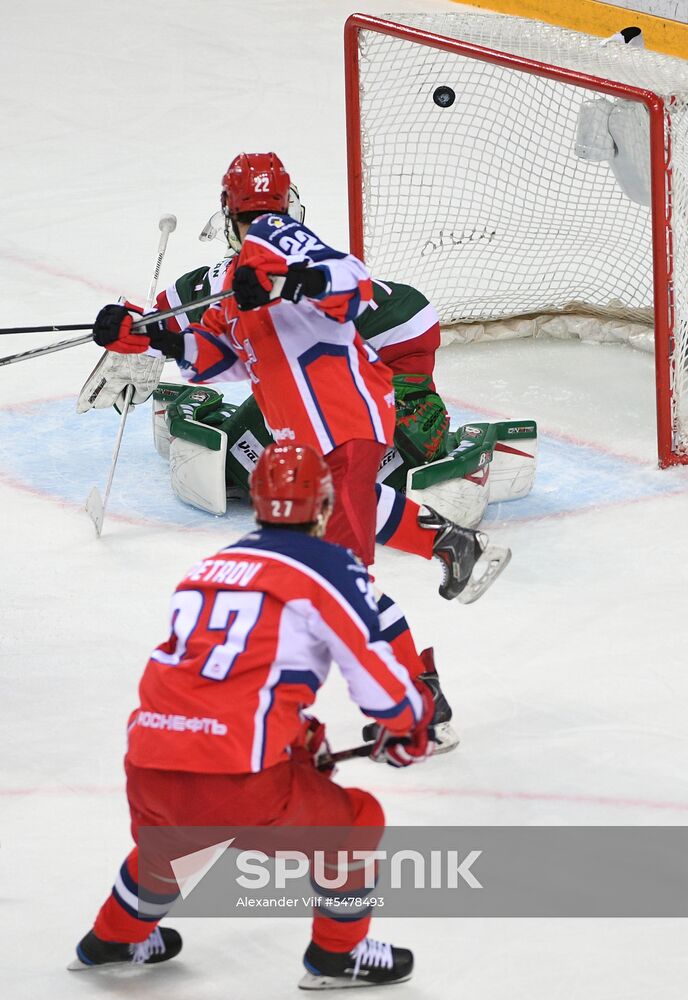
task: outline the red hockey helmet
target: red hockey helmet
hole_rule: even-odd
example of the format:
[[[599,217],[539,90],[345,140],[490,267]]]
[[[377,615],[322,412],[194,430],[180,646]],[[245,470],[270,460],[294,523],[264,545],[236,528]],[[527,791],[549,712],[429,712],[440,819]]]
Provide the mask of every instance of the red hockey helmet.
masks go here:
[[[242,153],[233,159],[222,179],[221,205],[225,214],[234,218],[238,213],[264,210],[279,213],[286,213],[288,207],[290,190],[290,179],[284,165],[274,152],[266,153]]]
[[[303,524],[316,522],[326,507],[332,507],[334,497],[331,473],[321,456],[311,446],[270,444],[262,453],[251,476],[250,492],[257,519],[262,522],[274,524]]]

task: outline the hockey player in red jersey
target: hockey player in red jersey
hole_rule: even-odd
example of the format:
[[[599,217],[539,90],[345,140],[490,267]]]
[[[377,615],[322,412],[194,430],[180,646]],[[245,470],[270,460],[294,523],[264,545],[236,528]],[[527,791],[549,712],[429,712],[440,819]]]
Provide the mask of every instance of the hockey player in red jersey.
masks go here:
[[[376,529],[381,540],[398,548],[441,560],[445,577],[439,592],[449,600],[463,593],[488,541],[484,533],[463,529],[431,510],[375,486],[381,456],[393,440],[396,414],[391,373],[352,325],[372,299],[371,278],[363,264],[351,255],[329,248],[317,235],[286,214],[289,201],[289,176],[275,153],[237,155],[223,177],[222,207],[241,245],[241,253],[230,262],[224,277],[224,289],[233,289],[236,296],[210,308],[181,334],[162,328],[144,336],[131,334],[131,316],[123,306],[108,306],[97,316],[93,339],[110,350],[140,352],[151,345],[178,361],[183,376],[193,383],[247,379],[274,438],[279,441],[297,440],[313,444],[325,457],[333,473],[337,499],[327,538],[351,547],[368,566],[373,560]],[[485,559],[488,569],[481,578],[488,585],[502,567]]]
[[[241,253],[229,264],[223,285],[235,294],[205,311],[201,320],[179,334],[162,327],[147,336],[131,334],[131,316],[123,306],[105,306],[95,321],[94,340],[112,350],[145,350],[149,343],[177,361],[184,376],[192,383],[250,379],[253,393],[276,441],[309,443],[322,454],[332,473],[336,500],[325,538],[352,549],[367,567],[373,563],[378,511],[376,478],[382,456],[394,437],[395,401],[391,372],[359,335],[352,322],[372,299],[371,276],[356,257],[327,246],[315,233],[287,215],[290,181],[284,166],[274,153],[237,155],[223,177],[222,206],[241,244]],[[468,586],[474,567],[485,549],[487,537],[482,533],[459,527],[428,508],[422,509],[395,493],[399,504],[387,504],[386,529],[394,528],[397,536],[417,535],[424,554],[438,556],[445,570],[443,596],[454,597]],[[459,740],[448,725],[452,710],[442,696],[431,654],[422,659],[416,650],[406,625],[393,638],[394,649],[416,676],[425,676],[437,692],[437,726],[445,726],[441,749],[451,749]],[[401,622],[404,615],[384,594],[379,605],[390,621]],[[499,571],[490,561],[485,583]]]
[[[312,448],[270,445],[259,459],[250,487],[259,529],[193,567],[180,583],[173,598],[170,637],[152,653],[139,686],[139,705],[130,717],[125,767],[134,841],[140,827],[317,826],[327,816],[327,826],[373,829],[381,838],[385,820],[379,803],[366,791],[342,788],[314,767],[314,756],[325,739],[322,725],[304,716],[335,659],[346,680],[352,699],[381,726],[373,755],[397,768],[424,761],[434,748],[428,728],[435,707],[427,686],[414,680],[388,644],[365,568],[347,550],[322,540],[333,506],[332,478],[326,463]],[[140,882],[138,848],[126,858],[91,931],[79,942],[73,971],[115,963],[154,964],[174,957],[182,947],[178,932],[156,926],[177,895],[161,875],[153,915],[140,902],[150,898],[151,885]],[[325,910],[315,911],[311,941],[303,958],[307,972],[300,984],[305,989],[384,984],[409,979],[413,965],[412,952],[369,939],[370,906],[353,918],[341,919]]]

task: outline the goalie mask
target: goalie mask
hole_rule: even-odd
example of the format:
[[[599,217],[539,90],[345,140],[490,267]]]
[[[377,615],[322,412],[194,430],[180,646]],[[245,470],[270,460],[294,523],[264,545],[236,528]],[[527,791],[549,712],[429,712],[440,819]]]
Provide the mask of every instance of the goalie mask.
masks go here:
[[[225,242],[232,253],[239,253],[241,249],[241,244],[232,227],[229,217],[225,215],[224,211],[220,210],[211,216],[198,237],[200,242],[210,242],[216,238]],[[301,204],[298,187],[292,182],[289,188],[289,198],[287,213],[291,218],[300,223],[304,223],[305,215],[305,207]]]
[[[321,522],[333,508],[334,496],[331,473],[321,456],[310,446],[270,444],[261,454],[250,479],[250,493],[257,520],[275,525],[294,524],[310,524]]]

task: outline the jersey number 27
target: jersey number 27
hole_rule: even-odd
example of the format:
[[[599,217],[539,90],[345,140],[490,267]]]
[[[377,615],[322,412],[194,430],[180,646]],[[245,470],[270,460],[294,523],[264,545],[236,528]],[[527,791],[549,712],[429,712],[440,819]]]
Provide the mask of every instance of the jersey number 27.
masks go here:
[[[248,639],[260,616],[264,597],[263,593],[227,591],[220,591],[212,595],[212,603],[207,626],[203,629],[210,651],[200,670],[201,676],[216,681],[225,680],[237,658],[245,650]],[[172,606],[172,631],[177,640],[173,654],[156,650],[151,657],[166,665],[177,666],[184,658],[188,644],[197,628],[208,596],[197,590],[180,590],[174,596]]]

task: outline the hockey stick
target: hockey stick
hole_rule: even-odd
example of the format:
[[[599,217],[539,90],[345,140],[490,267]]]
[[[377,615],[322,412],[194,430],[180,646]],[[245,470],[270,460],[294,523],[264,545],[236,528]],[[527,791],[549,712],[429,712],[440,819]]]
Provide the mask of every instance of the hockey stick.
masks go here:
[[[93,487],[86,502],[86,510],[94,524],[97,537],[101,536],[104,519],[125,426],[134,391],[134,385],[130,384],[126,388],[122,410],[104,497],[101,499],[97,486]],[[155,300],[155,294],[161,266],[164,257],[169,236],[176,228],[177,220],[174,215],[169,214],[160,218],[159,227],[161,234],[158,247],[158,256],[149,288],[144,311],[150,311]]]
[[[0,366],[10,364],[88,343],[93,341],[92,335],[88,334],[82,337],[58,342],[48,346],[0,358]],[[136,332],[144,329],[148,325],[169,319],[185,312],[190,308],[189,304],[184,304],[165,311],[151,313],[132,324],[132,330]],[[234,295],[233,290],[229,289],[199,299],[191,304],[194,309],[207,307]],[[92,330],[92,325],[87,328]]]
[[[68,332],[82,330],[92,329],[92,324],[77,324],[24,327],[0,328],[0,335],[7,335],[33,333]]]
[[[352,759],[370,757],[374,746],[374,742],[370,742],[358,746],[328,754],[318,761],[315,768],[320,771],[328,770],[338,763]]]
[[[375,744],[375,740],[350,748],[328,754],[318,761],[316,769],[321,771],[329,769],[338,763],[349,760],[359,758],[367,758],[371,756]],[[403,738],[393,738],[387,741],[385,745],[396,745],[406,743],[407,739]]]
[[[97,486],[93,487],[86,501],[85,508],[94,524],[97,537],[101,536],[105,512],[111,489],[127,416],[134,390],[134,386],[130,384],[126,386],[125,396],[107,482],[104,496],[102,499]]]
[[[23,352],[0,358],[0,366],[12,364],[32,357],[36,357],[67,349],[76,346],[92,342],[93,338],[91,333],[81,337],[57,342],[42,348],[38,348]]]

